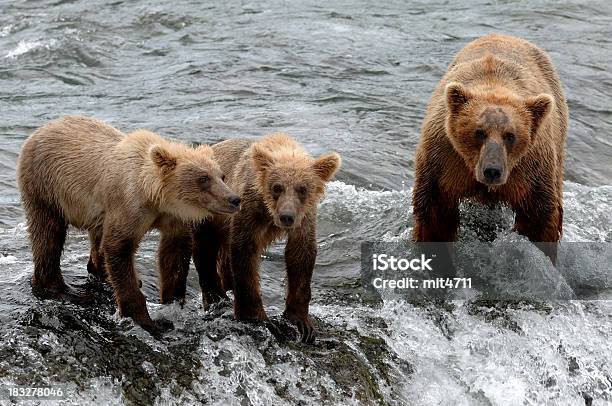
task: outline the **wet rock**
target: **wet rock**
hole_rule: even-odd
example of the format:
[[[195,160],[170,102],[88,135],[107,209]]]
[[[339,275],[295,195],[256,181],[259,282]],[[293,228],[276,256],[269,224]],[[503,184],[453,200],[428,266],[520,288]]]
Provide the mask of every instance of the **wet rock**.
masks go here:
[[[20,342],[16,352],[3,345],[0,349],[0,358],[9,361],[1,362],[0,375],[3,368],[10,372],[11,379],[17,383],[30,385],[43,384],[51,377],[54,383],[69,383],[84,391],[91,380],[105,375],[120,383],[127,404],[152,404],[160,394],[159,381],[168,382],[174,381],[184,388],[189,388],[202,364],[195,355],[199,340],[194,336],[178,342],[163,339],[160,343],[166,350],[161,351],[127,332],[110,319],[115,312],[114,305],[103,305],[99,308],[81,307],[53,301],[43,301],[27,310],[20,319],[21,328],[12,332]],[[51,346],[40,338],[51,335],[56,339],[57,345]]]

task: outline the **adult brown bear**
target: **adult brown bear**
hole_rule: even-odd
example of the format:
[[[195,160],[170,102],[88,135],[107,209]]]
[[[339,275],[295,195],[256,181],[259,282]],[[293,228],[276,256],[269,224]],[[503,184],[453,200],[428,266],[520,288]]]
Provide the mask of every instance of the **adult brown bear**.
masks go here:
[[[162,295],[169,290],[170,275],[188,271],[190,256],[181,253],[191,248],[191,230],[184,222],[196,222],[214,213],[238,211],[240,199],[222,180],[223,174],[210,147],[204,145],[194,149],[177,142],[168,141],[153,133],[142,130],[126,135],[105,123],[91,118],[72,116],[54,120],[35,131],[25,142],[18,161],[18,180],[27,220],[34,262],[33,289],[39,296],[48,297],[72,298],[76,296],[64,281],[60,269],[60,259],[68,225],[89,231],[91,243],[91,255],[88,266],[89,272],[100,275],[107,274],[114,288],[115,298],[121,315],[130,318],[149,331],[158,333],[160,326],[150,318],[134,267],[134,254],[145,233],[154,227],[162,231],[159,253]]]
[[[462,199],[471,198],[490,204],[501,202],[509,204],[516,213],[515,229],[534,242],[557,242],[561,236],[563,215],[562,200],[564,150],[567,130],[568,108],[559,78],[547,54],[526,40],[504,35],[491,34],[477,39],[460,51],[451,64],[435,91],[429,104],[416,154],[416,179],[413,193],[414,239],[421,242],[454,241],[459,223],[458,205]],[[541,249],[555,262],[556,258],[556,244],[540,244]]]

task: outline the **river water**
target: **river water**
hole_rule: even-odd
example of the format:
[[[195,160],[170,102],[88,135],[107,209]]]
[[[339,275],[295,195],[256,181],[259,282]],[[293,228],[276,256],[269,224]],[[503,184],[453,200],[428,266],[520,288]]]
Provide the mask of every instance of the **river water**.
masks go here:
[[[359,269],[359,243],[366,240],[393,240],[410,235],[414,151],[428,98],[455,53],[473,38],[494,31],[523,36],[549,51],[564,83],[571,112],[566,164],[564,241],[612,242],[612,4],[608,1],[579,1],[564,5],[545,1],[386,2],[346,1],[311,2],[261,1],[257,2],[19,0],[0,3],[0,385],[66,385],[65,404],[292,404],[539,405],[612,404],[612,270],[573,274],[572,285],[598,285],[604,300],[524,303],[460,301],[424,306],[392,298],[372,302],[363,300]],[[158,305],[155,254],[157,235],[151,232],[141,247],[136,260],[152,316],[173,319],[176,329],[157,341],[127,320],[118,319],[109,290],[97,292],[98,305],[85,307],[33,298],[29,282],[33,268],[15,178],[15,167],[21,143],[38,126],[65,113],[99,117],[124,131],[146,128],[185,142],[213,142],[234,137],[256,137],[280,129],[296,136],[314,155],[334,149],[343,156],[343,166],[319,207],[319,254],[314,278],[312,310],[320,334],[314,346],[278,341],[266,329],[234,322],[227,307],[203,311],[195,272],[190,273],[186,307]],[[266,255],[261,272],[264,297],[269,315],[280,315],[284,296],[282,245],[274,245]],[[78,285],[87,282],[88,239],[82,232],[70,231],[61,266],[68,281]],[[533,247],[534,274],[553,270]],[[464,218],[487,217],[482,207],[463,207]],[[479,234],[469,220],[460,232],[465,241]],[[498,230],[497,239],[519,238],[507,230]],[[502,223],[511,223],[511,212],[501,210]]]

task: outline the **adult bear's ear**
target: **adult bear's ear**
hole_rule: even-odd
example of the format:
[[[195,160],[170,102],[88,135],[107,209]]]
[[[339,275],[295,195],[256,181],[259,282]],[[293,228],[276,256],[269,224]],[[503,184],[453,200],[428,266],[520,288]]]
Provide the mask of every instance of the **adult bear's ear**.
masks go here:
[[[264,171],[269,168],[272,164],[273,160],[272,156],[263,148],[255,144],[252,148],[252,157],[255,168],[259,171]]]
[[[540,94],[537,96],[531,97],[526,100],[525,106],[531,115],[532,120],[531,123],[532,137],[536,133],[542,121],[545,119],[552,109],[554,105],[554,100],[551,95],[545,94]]]
[[[315,160],[312,166],[315,173],[325,182],[332,178],[341,165],[341,160],[340,156],[336,153],[330,153],[321,156]]]
[[[446,85],[445,92],[446,99],[448,107],[451,112],[455,113],[461,110],[464,106],[470,99],[473,95],[462,84],[455,82],[451,82]]]
[[[150,150],[149,155],[154,164],[159,168],[165,172],[173,170],[176,166],[177,161],[175,157],[166,149],[160,145],[154,145]]]

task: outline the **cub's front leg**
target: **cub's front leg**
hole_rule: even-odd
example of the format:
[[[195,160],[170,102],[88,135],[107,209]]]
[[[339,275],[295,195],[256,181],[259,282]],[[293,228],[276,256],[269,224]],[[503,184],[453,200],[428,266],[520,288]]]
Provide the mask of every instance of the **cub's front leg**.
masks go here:
[[[309,314],[309,305],[311,298],[311,281],[317,254],[316,231],[316,214],[310,213],[303,221],[301,227],[290,232],[285,250],[285,258],[288,286],[287,284],[286,305],[283,316],[297,326],[302,342],[313,343],[316,335],[315,329]]]
[[[256,321],[260,322],[269,320],[263,306],[260,290],[259,269],[262,248],[255,238],[258,233],[258,228],[248,217],[245,209],[232,218],[230,251],[233,281],[234,303],[234,311],[236,319],[247,321]]]
[[[153,322],[147,310],[145,296],[141,291],[138,277],[134,268],[134,255],[144,234],[143,228],[138,226],[145,222],[139,216],[127,216],[123,213],[114,214],[110,213],[105,220],[102,241],[102,248],[107,273],[114,290],[115,299],[121,316],[131,318],[144,329],[155,335],[171,327],[168,323],[158,322]],[[125,218],[131,219],[133,224],[126,224]]]
[[[217,269],[218,259],[224,238],[218,226],[209,219],[194,227],[193,232],[193,247],[192,254],[194,261],[195,267],[198,273],[204,309],[208,309],[212,304],[229,299],[225,292],[224,286]]]
[[[160,282],[160,295],[161,303],[167,304],[176,301],[181,305],[184,305],[187,280],[191,256],[192,244],[192,240],[190,227],[175,219],[164,221],[160,228],[161,232],[160,243],[158,253],[159,278]]]

